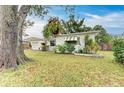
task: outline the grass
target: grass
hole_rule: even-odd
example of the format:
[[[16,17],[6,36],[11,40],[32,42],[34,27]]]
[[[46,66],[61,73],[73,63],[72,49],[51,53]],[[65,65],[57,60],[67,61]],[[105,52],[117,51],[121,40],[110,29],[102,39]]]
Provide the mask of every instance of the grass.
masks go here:
[[[68,87],[72,87],[72,86],[76,87],[89,86],[124,86],[124,67],[121,65],[113,61],[113,56],[112,52],[99,52],[104,55],[105,55],[105,58],[93,58],[89,57],[77,56],[66,54],[68,55],[59,54],[55,54],[51,52],[47,52],[33,51],[28,50],[27,52],[26,50],[26,55],[34,60],[35,61],[29,62],[23,65],[20,65],[18,70],[14,71],[10,69],[9,70],[5,70],[0,72],[0,86],[26,86],[30,87],[32,86],[36,87],[43,86]]]

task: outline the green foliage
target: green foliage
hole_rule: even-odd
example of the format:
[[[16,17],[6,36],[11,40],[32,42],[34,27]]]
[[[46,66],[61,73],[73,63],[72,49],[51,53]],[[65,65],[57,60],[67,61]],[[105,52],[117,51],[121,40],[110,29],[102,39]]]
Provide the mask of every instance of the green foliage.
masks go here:
[[[99,31],[100,30],[106,30],[100,25],[95,25],[93,28],[93,30]]]
[[[63,25],[65,28],[67,32],[65,33],[69,33],[82,32],[83,30],[83,28],[82,27],[84,23],[84,19],[80,20],[76,20],[74,15],[70,15],[69,18],[69,20],[65,22],[66,21],[62,20]]]
[[[59,33],[63,33],[64,31],[64,29],[61,23],[61,22],[58,17],[51,17],[48,21],[47,25],[44,27],[43,34],[45,38],[56,37]]]
[[[124,63],[124,39],[115,39],[113,42],[113,50],[115,59],[117,62]]]
[[[62,20],[64,26],[67,32],[65,33],[72,33],[83,32],[92,31],[92,27],[91,27],[84,25],[84,18],[80,20],[75,18],[74,14],[73,16],[72,14],[70,17],[69,15],[69,20],[65,22],[65,21]]]
[[[61,54],[67,53],[71,53],[75,50],[74,45],[67,43],[66,43],[62,45],[57,45],[55,51],[57,53],[63,53]]]
[[[63,6],[67,14],[72,15],[74,14],[75,10],[75,6],[73,5],[65,5]]]
[[[14,71],[10,69],[4,70],[0,72],[0,86],[3,87],[50,87],[48,86],[55,87],[85,87],[87,86],[92,87],[107,86],[114,87],[121,86],[123,87],[124,85],[122,81],[124,80],[124,67],[123,69],[122,65],[118,65],[118,63],[113,63],[112,60],[113,56],[113,52],[109,51],[101,51],[98,53],[105,55],[105,58],[102,59],[98,58],[92,58],[79,56],[71,55],[63,55],[55,54],[52,52],[43,52],[37,51],[25,50],[26,55],[30,58],[33,59],[33,63],[32,61],[29,61],[25,64],[27,65],[20,65],[18,70]]]
[[[89,39],[89,35],[86,35],[85,38],[85,48],[88,44],[88,47],[92,41],[93,40]]]
[[[82,52],[85,54],[92,54],[90,46],[86,45],[88,46],[85,46],[85,48],[83,48]]]
[[[65,50],[70,53],[72,53],[74,50],[75,49],[73,44],[65,43],[64,46],[65,46]]]
[[[118,34],[112,35],[111,33],[111,36],[112,40],[119,39],[123,39],[124,37],[124,32],[120,33],[122,34]]]
[[[93,30],[98,31],[100,31],[98,35],[96,37],[96,42],[99,44],[103,43],[107,43],[111,41],[111,37],[101,25],[98,25],[94,26]]]
[[[48,12],[49,7],[48,6],[38,5],[31,5],[30,8],[29,13],[27,14],[32,15],[33,15],[41,17],[44,17]]]
[[[55,49],[55,53],[59,53],[64,54],[65,52],[65,46],[61,45],[57,45]]]
[[[47,47],[45,43],[42,43],[41,45],[41,49],[42,51],[46,51],[47,49]]]
[[[91,27],[84,25],[82,29],[82,32],[85,32],[92,31],[92,27]]]
[[[93,42],[92,45],[92,49],[94,53],[98,53],[97,52],[100,48],[99,44],[97,42]]]
[[[24,22],[22,26],[23,36],[27,36],[29,35],[25,33],[26,29],[33,26],[34,24],[34,22],[29,20],[24,20]]]
[[[84,53],[96,53],[99,49],[100,48],[97,42],[96,42],[89,38],[89,35],[86,35],[85,38],[85,48],[83,50]]]
[[[76,52],[80,53],[84,53],[83,49],[80,49]]]

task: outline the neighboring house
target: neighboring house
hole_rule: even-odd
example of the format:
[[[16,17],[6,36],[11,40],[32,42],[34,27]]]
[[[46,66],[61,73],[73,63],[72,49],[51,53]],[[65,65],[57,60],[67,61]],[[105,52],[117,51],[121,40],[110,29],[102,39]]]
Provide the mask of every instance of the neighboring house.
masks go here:
[[[70,43],[76,45],[82,45],[80,46],[85,47],[85,36],[88,35],[90,36],[88,37],[94,40],[95,40],[95,36],[100,32],[96,31],[89,31],[87,32],[73,33],[68,34],[64,34],[60,35],[55,38],[50,40],[49,45],[49,50],[52,51],[53,51],[56,45],[63,45],[65,42]]]
[[[41,50],[41,44],[44,42],[43,39],[42,39],[35,37],[31,37],[25,40],[31,43],[31,49],[34,50]]]
[[[23,41],[22,44],[23,48],[26,49],[31,49],[30,42],[27,41]]]

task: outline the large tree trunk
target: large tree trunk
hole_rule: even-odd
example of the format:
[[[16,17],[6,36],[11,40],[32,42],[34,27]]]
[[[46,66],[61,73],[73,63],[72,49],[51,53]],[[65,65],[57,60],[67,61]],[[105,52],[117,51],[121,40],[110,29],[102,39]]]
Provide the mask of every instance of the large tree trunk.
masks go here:
[[[22,46],[22,35],[23,31],[22,27],[23,29],[23,24],[25,20],[30,9],[30,6],[26,6],[25,5],[21,6],[21,7],[19,11],[18,20],[18,33],[17,38],[18,36],[17,41],[17,62],[18,64],[22,64],[25,63],[26,59],[27,60],[29,59],[25,56],[23,47]]]
[[[6,68],[14,67],[14,69],[17,65],[17,57],[16,53],[17,41],[17,18],[16,20],[17,16],[16,18],[17,10],[17,6],[0,6],[0,67],[4,66]]]

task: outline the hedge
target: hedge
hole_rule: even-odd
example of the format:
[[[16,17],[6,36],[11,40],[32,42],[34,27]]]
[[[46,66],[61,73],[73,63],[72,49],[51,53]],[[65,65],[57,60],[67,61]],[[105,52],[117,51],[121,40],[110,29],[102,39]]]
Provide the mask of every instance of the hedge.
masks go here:
[[[117,62],[124,63],[124,39],[117,39],[113,41],[113,50],[115,59]]]

